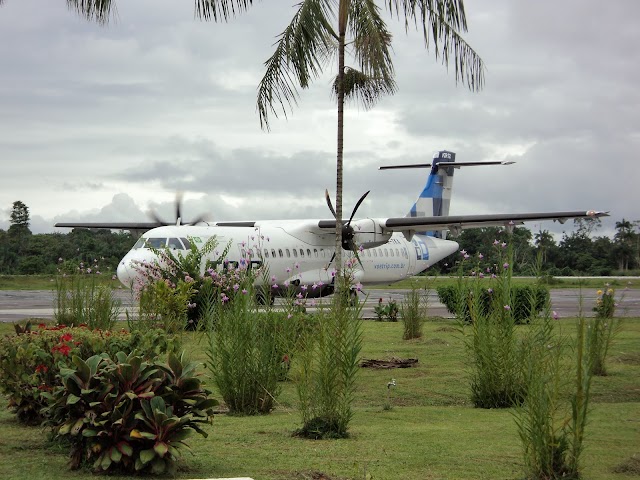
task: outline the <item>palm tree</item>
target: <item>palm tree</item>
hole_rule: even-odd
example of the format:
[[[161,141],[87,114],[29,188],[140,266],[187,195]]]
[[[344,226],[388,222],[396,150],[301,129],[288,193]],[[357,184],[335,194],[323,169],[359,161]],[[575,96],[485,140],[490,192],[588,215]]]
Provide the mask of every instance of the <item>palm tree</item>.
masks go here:
[[[382,95],[395,93],[396,87],[391,52],[391,35],[381,15],[381,10],[375,0],[301,0],[291,22],[279,36],[274,54],[265,62],[266,71],[258,89],[257,107],[262,128],[268,130],[270,113],[277,117],[278,111],[285,113],[299,100],[296,85],[304,88],[338,57],[338,68],[334,86],[337,108],[336,204],[334,213],[336,221],[335,261],[337,273],[341,278],[343,218],[342,214],[344,103],[349,99],[360,101],[365,108],[371,108]],[[451,59],[455,65],[456,81],[460,81],[473,91],[480,90],[484,81],[484,66],[482,60],[457,32],[467,30],[466,17],[463,0],[390,0],[383,3],[391,16],[404,19],[406,28],[412,23],[421,25],[426,48],[433,45],[436,57],[440,57],[447,67]],[[202,19],[224,20],[248,8],[253,0],[197,0],[196,13]],[[347,49],[352,55],[357,68],[345,65]]]

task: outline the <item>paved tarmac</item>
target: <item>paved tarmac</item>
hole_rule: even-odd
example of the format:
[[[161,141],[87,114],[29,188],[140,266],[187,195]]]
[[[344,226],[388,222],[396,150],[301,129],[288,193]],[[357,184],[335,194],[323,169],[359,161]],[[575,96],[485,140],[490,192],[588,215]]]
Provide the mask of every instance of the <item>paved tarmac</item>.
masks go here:
[[[40,290],[0,290],[0,322],[15,322],[30,318],[37,318],[50,319],[54,318],[54,291]],[[585,316],[593,316],[592,308],[595,304],[596,298],[596,289],[582,289],[551,289],[551,298],[552,310],[556,311],[560,317],[566,317],[577,316],[581,310]],[[363,318],[375,318],[374,308],[381,297],[385,303],[392,299],[399,303],[402,301],[407,290],[377,289],[371,289],[366,291],[368,295],[363,310]],[[624,290],[620,289],[615,292],[618,305],[617,312],[620,316],[629,317],[640,317],[640,290],[636,289]],[[439,301],[435,292],[430,292],[428,297],[429,315],[449,318],[453,317]],[[123,319],[125,309],[133,312],[133,300],[130,290],[123,289],[114,291],[116,296],[122,301],[123,313]],[[327,302],[326,298],[319,303]]]

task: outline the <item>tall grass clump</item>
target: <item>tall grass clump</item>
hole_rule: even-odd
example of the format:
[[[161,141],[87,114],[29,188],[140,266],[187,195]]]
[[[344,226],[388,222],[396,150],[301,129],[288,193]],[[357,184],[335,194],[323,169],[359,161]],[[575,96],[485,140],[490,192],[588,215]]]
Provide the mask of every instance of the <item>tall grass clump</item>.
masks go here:
[[[231,264],[222,272],[211,272],[218,279],[203,283],[203,322],[207,327],[208,344],[207,348],[208,366],[212,379],[230,412],[241,415],[265,414],[273,409],[280,390],[279,381],[285,376],[294,348],[294,339],[300,318],[290,313],[276,311],[268,306],[263,312],[258,309],[254,288],[254,283],[257,273],[240,265],[236,268]],[[224,277],[234,278],[233,282],[225,281]],[[230,291],[225,291],[225,285],[231,284]]]
[[[403,339],[406,340],[421,338],[423,333],[423,325],[426,319],[428,311],[428,291],[424,288],[420,288],[416,285],[412,284],[411,289],[406,293],[400,307],[400,311],[403,324]]]
[[[98,284],[96,274],[89,269],[82,268],[80,273],[68,273],[62,272],[55,277],[54,304],[54,318],[58,324],[72,326],[85,325],[92,329],[108,330],[112,328],[119,317],[122,307],[121,301],[115,297],[110,286]]]
[[[580,459],[582,454],[589,407],[590,389],[592,377],[591,354],[591,346],[588,322],[582,314],[578,319],[576,340],[570,349],[564,348],[568,343],[567,339],[554,334],[551,317],[548,312],[536,333],[530,349],[527,364],[527,396],[524,404],[515,411],[516,424],[523,447],[526,477],[534,479],[558,479],[562,478],[575,479],[580,478]],[[575,356],[572,363],[570,358],[565,358],[564,352],[570,352]]]
[[[352,406],[355,390],[355,382],[359,366],[359,358],[362,345],[362,329],[360,315],[362,305],[349,296],[351,287],[350,276],[341,276],[335,279],[346,283],[334,297],[330,308],[321,310],[317,313],[318,319],[315,334],[307,335],[299,357],[297,376],[297,391],[299,399],[299,406],[303,424],[296,434],[306,438],[318,439],[325,438],[344,438],[348,436],[348,428],[353,415]],[[353,266],[351,259],[349,265]]]
[[[458,317],[469,357],[471,400],[476,407],[485,408],[505,408],[520,404],[525,399],[526,391],[523,363],[526,348],[517,336],[515,319],[512,310],[511,282],[513,250],[504,243],[500,244],[496,241],[494,245],[499,251],[499,256],[502,266],[488,281],[480,275],[473,275],[469,281],[465,276],[469,257],[463,250],[463,259],[460,265],[459,278],[457,285],[457,299]],[[484,292],[492,296],[487,308],[481,299]],[[467,312],[470,317],[470,324],[465,321]],[[474,272],[478,271],[476,264]]]

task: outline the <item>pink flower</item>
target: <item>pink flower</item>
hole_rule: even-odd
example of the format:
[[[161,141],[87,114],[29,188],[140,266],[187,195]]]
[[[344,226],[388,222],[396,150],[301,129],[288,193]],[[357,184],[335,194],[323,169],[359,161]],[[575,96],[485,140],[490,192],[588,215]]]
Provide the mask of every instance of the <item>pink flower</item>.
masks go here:
[[[505,269],[508,269],[509,265],[509,264],[505,262],[503,265],[504,270]]]
[[[559,318],[559,316],[557,312],[555,311],[552,312],[552,317],[554,320],[558,320]]]
[[[484,257],[482,253],[478,253],[478,257],[479,259],[483,259]]]
[[[512,308],[508,305],[504,305],[504,310],[506,311],[510,311],[511,309]]]

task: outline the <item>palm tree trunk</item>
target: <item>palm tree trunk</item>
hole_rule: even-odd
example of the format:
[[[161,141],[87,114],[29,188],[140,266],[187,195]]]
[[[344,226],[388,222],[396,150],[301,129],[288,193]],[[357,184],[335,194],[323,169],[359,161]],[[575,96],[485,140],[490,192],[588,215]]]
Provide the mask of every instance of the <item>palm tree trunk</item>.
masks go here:
[[[338,61],[337,84],[337,104],[338,108],[337,129],[337,149],[336,172],[336,229],[335,252],[335,261],[336,275],[334,283],[335,287],[335,297],[339,303],[342,295],[341,289],[343,285],[342,278],[343,274],[342,261],[342,237],[343,163],[344,112],[344,84],[345,52],[345,41],[348,12],[348,0],[341,0],[339,7],[339,16]]]

